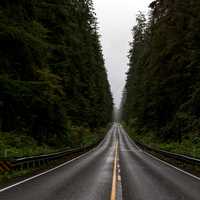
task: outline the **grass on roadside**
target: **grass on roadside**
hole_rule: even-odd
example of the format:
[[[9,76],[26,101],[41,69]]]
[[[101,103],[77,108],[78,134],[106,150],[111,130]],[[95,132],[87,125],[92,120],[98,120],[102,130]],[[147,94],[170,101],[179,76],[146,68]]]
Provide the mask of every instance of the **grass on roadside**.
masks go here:
[[[24,134],[4,133],[0,133],[0,156],[1,158],[8,157],[19,157],[30,156],[34,155],[47,154],[55,151],[55,148],[53,148],[45,144],[38,144],[38,142],[31,137]]]
[[[0,175],[0,184],[6,183],[10,180],[14,179],[18,177],[22,177],[24,176],[32,173],[32,170],[25,170],[21,171],[15,171],[5,172],[1,174]]]
[[[82,127],[72,127],[69,136],[69,141],[67,144],[63,144],[60,146],[51,146],[46,143],[40,143],[37,141],[32,137],[25,134],[10,133],[0,132],[0,158],[22,157],[29,156],[34,156],[43,154],[47,154],[62,150],[64,148],[76,148],[80,147],[87,146],[94,144],[98,141],[104,137],[106,131],[104,128],[96,130],[90,131],[92,130]]]
[[[197,137],[193,138],[189,136],[188,136],[184,138],[183,139],[181,143],[169,141],[164,141],[160,140],[154,136],[155,135],[150,132],[147,132],[138,134],[135,130],[129,128],[125,128],[127,129],[127,131],[132,139],[140,142],[149,146],[153,148],[159,149],[171,152],[173,153],[182,154],[198,158],[200,158],[200,139]]]

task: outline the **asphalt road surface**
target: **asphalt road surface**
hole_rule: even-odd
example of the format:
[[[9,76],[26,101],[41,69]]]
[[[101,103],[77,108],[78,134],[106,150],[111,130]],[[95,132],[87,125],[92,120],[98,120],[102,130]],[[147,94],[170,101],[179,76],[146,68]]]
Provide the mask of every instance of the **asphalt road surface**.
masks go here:
[[[128,200],[200,200],[200,179],[191,176],[163,162],[140,150],[130,139],[122,128],[120,128],[119,140],[120,146],[120,161],[122,182],[123,194],[123,199]]]
[[[51,170],[37,176],[28,179],[10,186],[6,188],[0,189],[0,200],[123,200],[200,200],[200,179],[175,168],[155,158],[139,149],[126,134],[120,124],[114,124],[100,145],[86,154],[69,162],[63,164]]]

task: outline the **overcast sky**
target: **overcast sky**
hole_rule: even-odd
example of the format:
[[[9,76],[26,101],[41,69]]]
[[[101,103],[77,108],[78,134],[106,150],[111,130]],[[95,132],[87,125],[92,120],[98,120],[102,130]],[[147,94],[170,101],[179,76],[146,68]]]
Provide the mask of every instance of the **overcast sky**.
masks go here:
[[[127,57],[129,48],[129,43],[132,39],[131,34],[131,29],[136,23],[135,19],[137,14],[139,10],[146,13],[148,9],[148,5],[153,1],[151,0],[94,0],[95,8],[99,24],[102,44],[106,67],[108,72],[108,77],[110,82],[115,104],[119,106],[121,99],[123,87],[124,87],[126,78],[126,73],[128,69],[127,65],[128,61]]]

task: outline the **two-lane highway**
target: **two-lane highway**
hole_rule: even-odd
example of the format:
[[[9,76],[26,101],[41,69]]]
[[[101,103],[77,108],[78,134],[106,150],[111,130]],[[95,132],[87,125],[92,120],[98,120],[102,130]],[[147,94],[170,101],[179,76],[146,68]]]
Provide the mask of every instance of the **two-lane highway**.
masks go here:
[[[144,152],[135,145],[122,128],[120,124],[115,123],[102,142],[99,146],[86,154],[78,158],[64,164],[44,173],[28,179],[6,188],[0,190],[0,200],[123,200],[200,200],[200,179],[175,168],[159,160]]]

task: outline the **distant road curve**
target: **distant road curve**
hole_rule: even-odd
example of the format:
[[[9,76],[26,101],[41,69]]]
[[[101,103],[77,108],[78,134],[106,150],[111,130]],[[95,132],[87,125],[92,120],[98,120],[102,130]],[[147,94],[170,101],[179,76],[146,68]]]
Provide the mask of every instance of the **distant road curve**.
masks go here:
[[[120,124],[115,123],[100,145],[91,151],[75,159],[46,172],[17,183],[6,188],[0,189],[0,200],[123,200],[200,200],[200,179],[163,162],[143,151],[135,145],[122,128]]]

